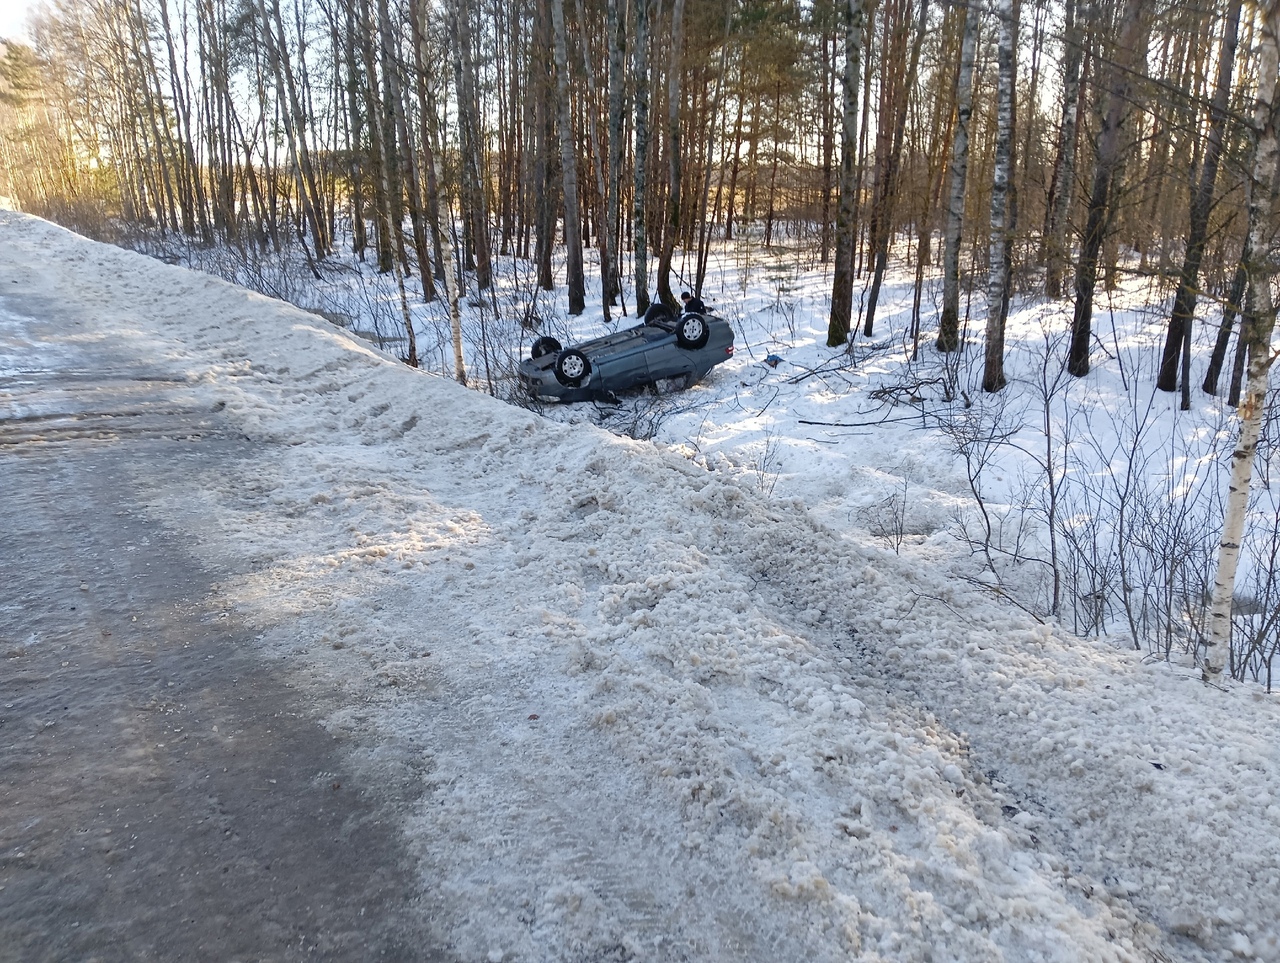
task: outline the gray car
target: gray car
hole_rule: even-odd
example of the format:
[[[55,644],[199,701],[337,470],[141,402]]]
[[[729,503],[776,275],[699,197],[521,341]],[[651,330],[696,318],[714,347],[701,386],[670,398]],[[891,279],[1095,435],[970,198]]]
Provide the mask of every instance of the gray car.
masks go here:
[[[519,365],[519,377],[524,387],[535,399],[564,401],[609,400],[616,392],[665,379],[680,379],[684,388],[697,382],[716,365],[732,358],[734,335],[728,322],[711,314],[686,313],[678,317],[652,312],[643,323],[566,349],[555,338],[541,337],[532,344],[531,357]]]

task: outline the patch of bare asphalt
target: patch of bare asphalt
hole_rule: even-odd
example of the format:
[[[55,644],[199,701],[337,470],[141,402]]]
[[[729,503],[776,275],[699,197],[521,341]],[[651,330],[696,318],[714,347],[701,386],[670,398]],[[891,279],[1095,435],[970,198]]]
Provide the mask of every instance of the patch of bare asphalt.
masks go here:
[[[104,371],[102,385],[128,383],[131,431],[32,433],[30,420],[10,432],[0,452],[0,780],[0,962],[145,961],[441,960],[394,815],[415,803],[409,785],[362,785],[341,741],[316,723],[338,694],[301,690],[254,650],[252,631],[212,603],[211,588],[220,573],[204,571],[184,548],[188,533],[162,528],[146,515],[143,493],[132,482],[141,466],[179,459],[187,472],[211,471],[254,455],[254,448],[212,414],[175,402],[163,373],[130,370],[129,363],[90,343],[70,358],[81,389],[88,371]],[[0,384],[0,400],[101,425],[92,404],[59,405],[59,371],[27,371],[19,383]]]

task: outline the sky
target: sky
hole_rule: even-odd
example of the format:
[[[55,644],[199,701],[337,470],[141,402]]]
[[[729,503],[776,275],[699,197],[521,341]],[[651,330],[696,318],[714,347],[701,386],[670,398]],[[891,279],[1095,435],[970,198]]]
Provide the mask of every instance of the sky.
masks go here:
[[[40,0],[0,0],[0,38],[26,40],[26,21],[29,13],[40,5]]]
[[[191,534],[190,549],[214,571],[237,573],[218,584],[227,606],[257,627],[261,657],[301,687],[345,694],[324,725],[343,736],[367,781],[419,780],[422,804],[399,815],[432,914],[458,958],[495,960],[976,961],[1280,961],[1280,821],[1280,701],[1255,686],[1204,687],[1190,665],[1153,661],[1104,639],[1082,639],[1001,599],[944,529],[956,492],[925,498],[906,542],[874,534],[824,501],[832,467],[768,484],[770,470],[734,458],[733,435],[762,436],[753,391],[777,372],[743,352],[681,398],[704,403],[700,450],[621,438],[592,424],[590,405],[556,408],[552,419],[404,365],[323,319],[208,276],[85,240],[26,215],[0,212],[0,353],[58,352],[58,338],[99,338],[171,372],[195,409],[217,412],[255,445],[253,458],[214,476],[184,477],[179,466],[135,465],[154,522]],[[22,298],[61,298],[82,326],[42,340],[20,313]],[[907,427],[894,442],[865,433],[848,442],[861,458],[887,465],[927,434]],[[873,473],[847,460],[838,487],[875,487]]]

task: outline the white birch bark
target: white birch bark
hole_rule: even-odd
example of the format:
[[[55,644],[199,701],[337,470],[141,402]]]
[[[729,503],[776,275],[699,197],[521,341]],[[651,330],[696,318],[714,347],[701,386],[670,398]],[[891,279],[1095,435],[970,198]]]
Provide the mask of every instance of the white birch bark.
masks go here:
[[[973,8],[966,8],[956,95],[957,120],[952,146],[948,206],[944,245],[944,280],[942,313],[936,347],[943,352],[959,349],[959,258],[962,234],[969,151],[969,128],[972,109],[972,79],[976,53],[976,43],[980,20],[979,12]]]
[[[1280,147],[1277,137],[1275,94],[1280,63],[1280,0],[1268,0],[1260,9],[1259,74],[1255,119],[1256,143],[1253,167],[1253,189],[1250,201],[1250,248],[1253,253],[1248,268],[1253,313],[1243,326],[1242,337],[1248,337],[1248,366],[1245,389],[1238,412],[1240,434],[1235,448],[1209,619],[1209,642],[1202,662],[1202,678],[1214,681],[1230,668],[1231,610],[1249,499],[1254,457],[1258,442],[1270,368],[1276,356],[1269,347],[1276,318],[1270,284],[1278,269],[1273,251],[1275,230],[1270,213],[1275,203],[1275,186]]]
[[[1013,100],[1015,93],[1017,25],[1014,0],[998,0],[997,12],[999,20],[997,113],[997,130],[991,202],[987,322],[983,390],[989,392],[1000,391],[1006,384],[1003,368],[1005,319],[1007,311],[1009,220],[1008,196],[1011,172],[1013,125]]]

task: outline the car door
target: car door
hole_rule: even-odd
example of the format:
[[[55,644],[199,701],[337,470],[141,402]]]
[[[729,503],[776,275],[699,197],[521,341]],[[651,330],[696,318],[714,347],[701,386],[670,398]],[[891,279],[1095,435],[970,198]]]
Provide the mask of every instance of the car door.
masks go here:
[[[677,345],[674,333],[664,333],[664,337],[652,345],[646,355],[648,380],[653,381],[693,373],[695,369],[693,353],[681,348]]]
[[[608,352],[601,352],[594,362],[599,373],[599,388],[606,391],[621,391],[650,380],[647,356],[655,339],[665,335],[661,330],[645,325],[639,325],[626,332],[628,337],[619,339]]]

